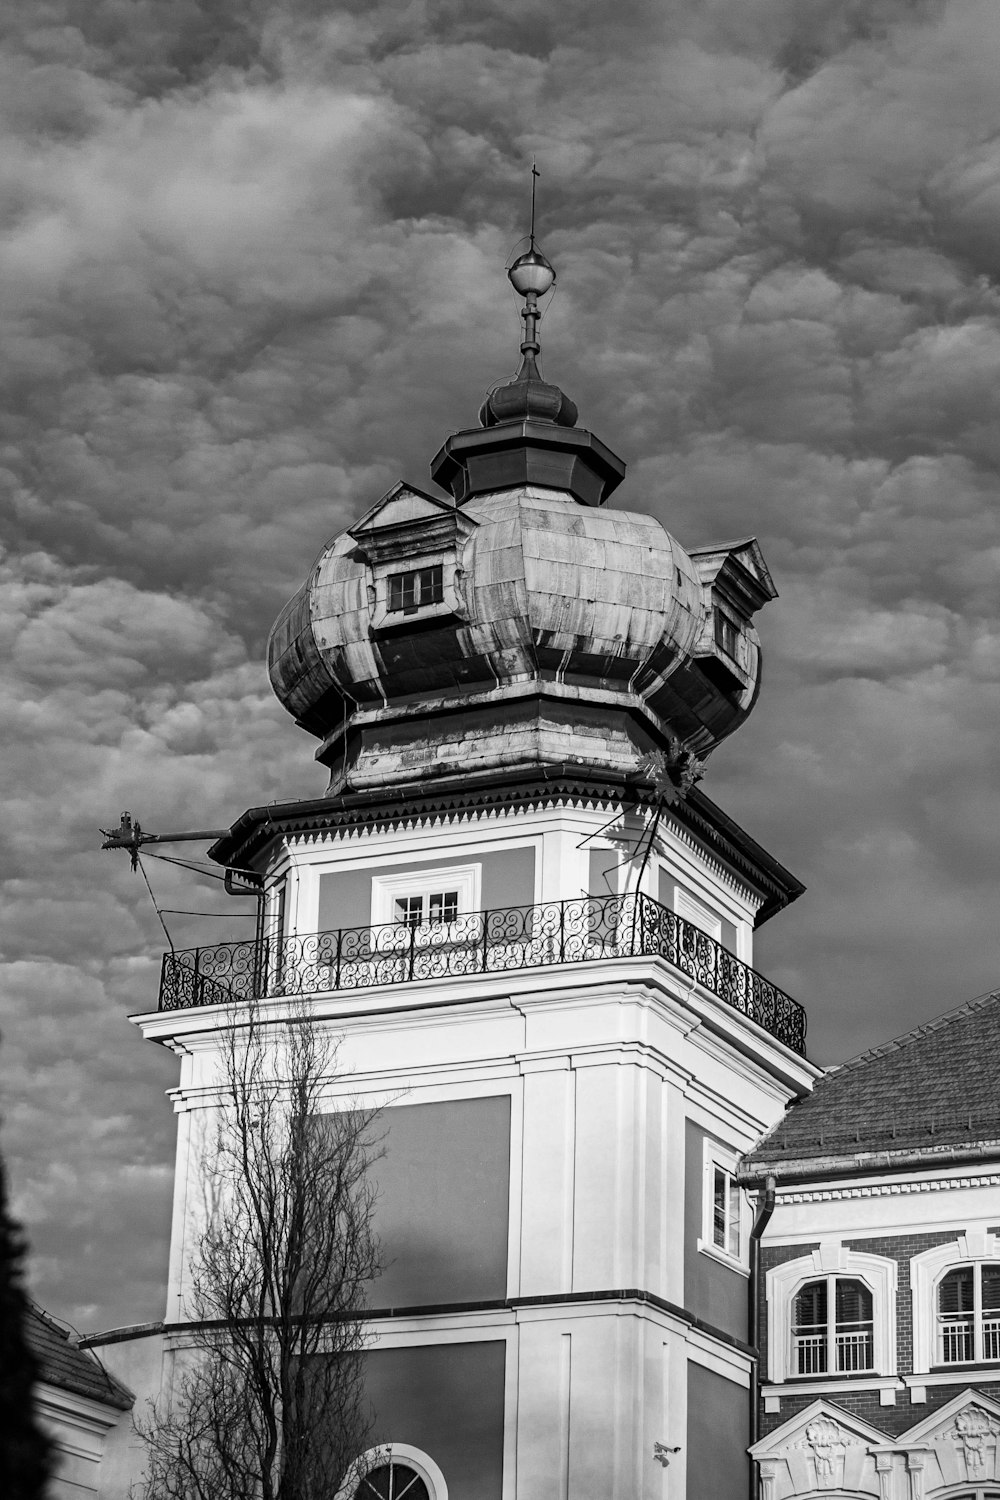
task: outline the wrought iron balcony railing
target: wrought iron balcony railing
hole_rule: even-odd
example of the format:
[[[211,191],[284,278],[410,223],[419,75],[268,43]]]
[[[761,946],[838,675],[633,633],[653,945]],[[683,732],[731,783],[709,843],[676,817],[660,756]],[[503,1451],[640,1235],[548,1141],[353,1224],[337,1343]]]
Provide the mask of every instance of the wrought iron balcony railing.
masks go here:
[[[159,1004],[160,1011],[215,1004],[228,1005],[266,996],[290,996],[639,956],[661,958],[797,1052],[804,1053],[805,1017],[802,1006],[699,929],[644,894],[585,898],[459,915],[456,920],[415,926],[388,924],[218,945],[168,953],[163,958]]]

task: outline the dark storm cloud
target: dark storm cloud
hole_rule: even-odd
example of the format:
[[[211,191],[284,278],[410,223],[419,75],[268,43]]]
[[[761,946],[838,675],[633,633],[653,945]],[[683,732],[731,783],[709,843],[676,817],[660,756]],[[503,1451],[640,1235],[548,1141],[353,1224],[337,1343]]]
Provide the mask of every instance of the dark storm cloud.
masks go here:
[[[782,592],[763,617],[765,690],[750,724],[713,759],[706,788],[807,881],[810,894],[760,935],[758,963],[810,1006],[814,1055],[829,1062],[996,983],[992,876],[1000,824],[995,748],[1000,645],[995,605],[1000,544],[997,395],[1000,384],[1000,113],[994,80],[1000,17],[993,0],[772,0],[549,4],[546,0],[341,5],[51,0],[3,27],[0,176],[0,570],[5,1145],[34,1246],[35,1292],[83,1327],[158,1316],[170,1171],[169,1059],[142,1047],[123,1017],[154,1003],[160,929],[143,886],[122,861],[96,852],[96,827],[130,806],[149,827],[221,826],[248,804],[321,791],[310,748],[270,696],[261,661],[266,628],[323,543],[404,474],[419,483],[444,434],[472,420],[483,389],[514,369],[519,320],[501,266],[525,224],[526,164],[538,154],[542,237],[560,280],[543,328],[547,371],[578,399],[584,421],[630,461],[620,503],[656,512],[685,544],[757,532]],[[148,867],[162,905],[226,910],[216,886],[161,863]],[[235,906],[221,922],[174,918],[178,942],[241,931]]]

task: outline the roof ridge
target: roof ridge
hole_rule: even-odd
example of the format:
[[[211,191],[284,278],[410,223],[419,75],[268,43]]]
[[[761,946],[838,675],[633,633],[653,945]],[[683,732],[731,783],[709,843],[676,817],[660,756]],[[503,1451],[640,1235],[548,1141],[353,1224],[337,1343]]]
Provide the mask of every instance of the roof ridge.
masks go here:
[[[824,1077],[832,1078],[846,1071],[855,1069],[869,1062],[896,1052],[918,1040],[943,1028],[964,1014],[972,1014],[994,1001],[1000,1001],[1000,989],[995,989],[965,1002],[942,1014],[876,1047],[868,1049],[829,1071]]]

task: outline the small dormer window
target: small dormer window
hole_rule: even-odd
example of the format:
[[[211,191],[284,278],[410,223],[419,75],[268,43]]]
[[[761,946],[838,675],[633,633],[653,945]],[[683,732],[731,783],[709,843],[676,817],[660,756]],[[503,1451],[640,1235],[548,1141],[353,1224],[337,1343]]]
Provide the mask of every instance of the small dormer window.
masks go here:
[[[714,635],[716,646],[733,661],[737,660],[739,632],[734,622],[720,610],[716,609],[714,613]]]
[[[443,567],[441,563],[388,575],[388,613],[412,614],[427,606],[442,603],[444,598],[443,579]]]

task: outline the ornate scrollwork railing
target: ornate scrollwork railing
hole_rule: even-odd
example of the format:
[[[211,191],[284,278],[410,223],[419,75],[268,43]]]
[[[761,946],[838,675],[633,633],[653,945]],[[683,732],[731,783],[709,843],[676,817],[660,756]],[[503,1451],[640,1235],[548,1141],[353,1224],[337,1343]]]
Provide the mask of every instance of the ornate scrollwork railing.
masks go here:
[[[804,1053],[805,1018],[802,1006],[699,929],[644,894],[586,898],[458,915],[453,921],[414,926],[387,924],[197,948],[163,955],[159,1009],[235,1003],[257,997],[308,994],[638,956],[659,957],[793,1049]]]

